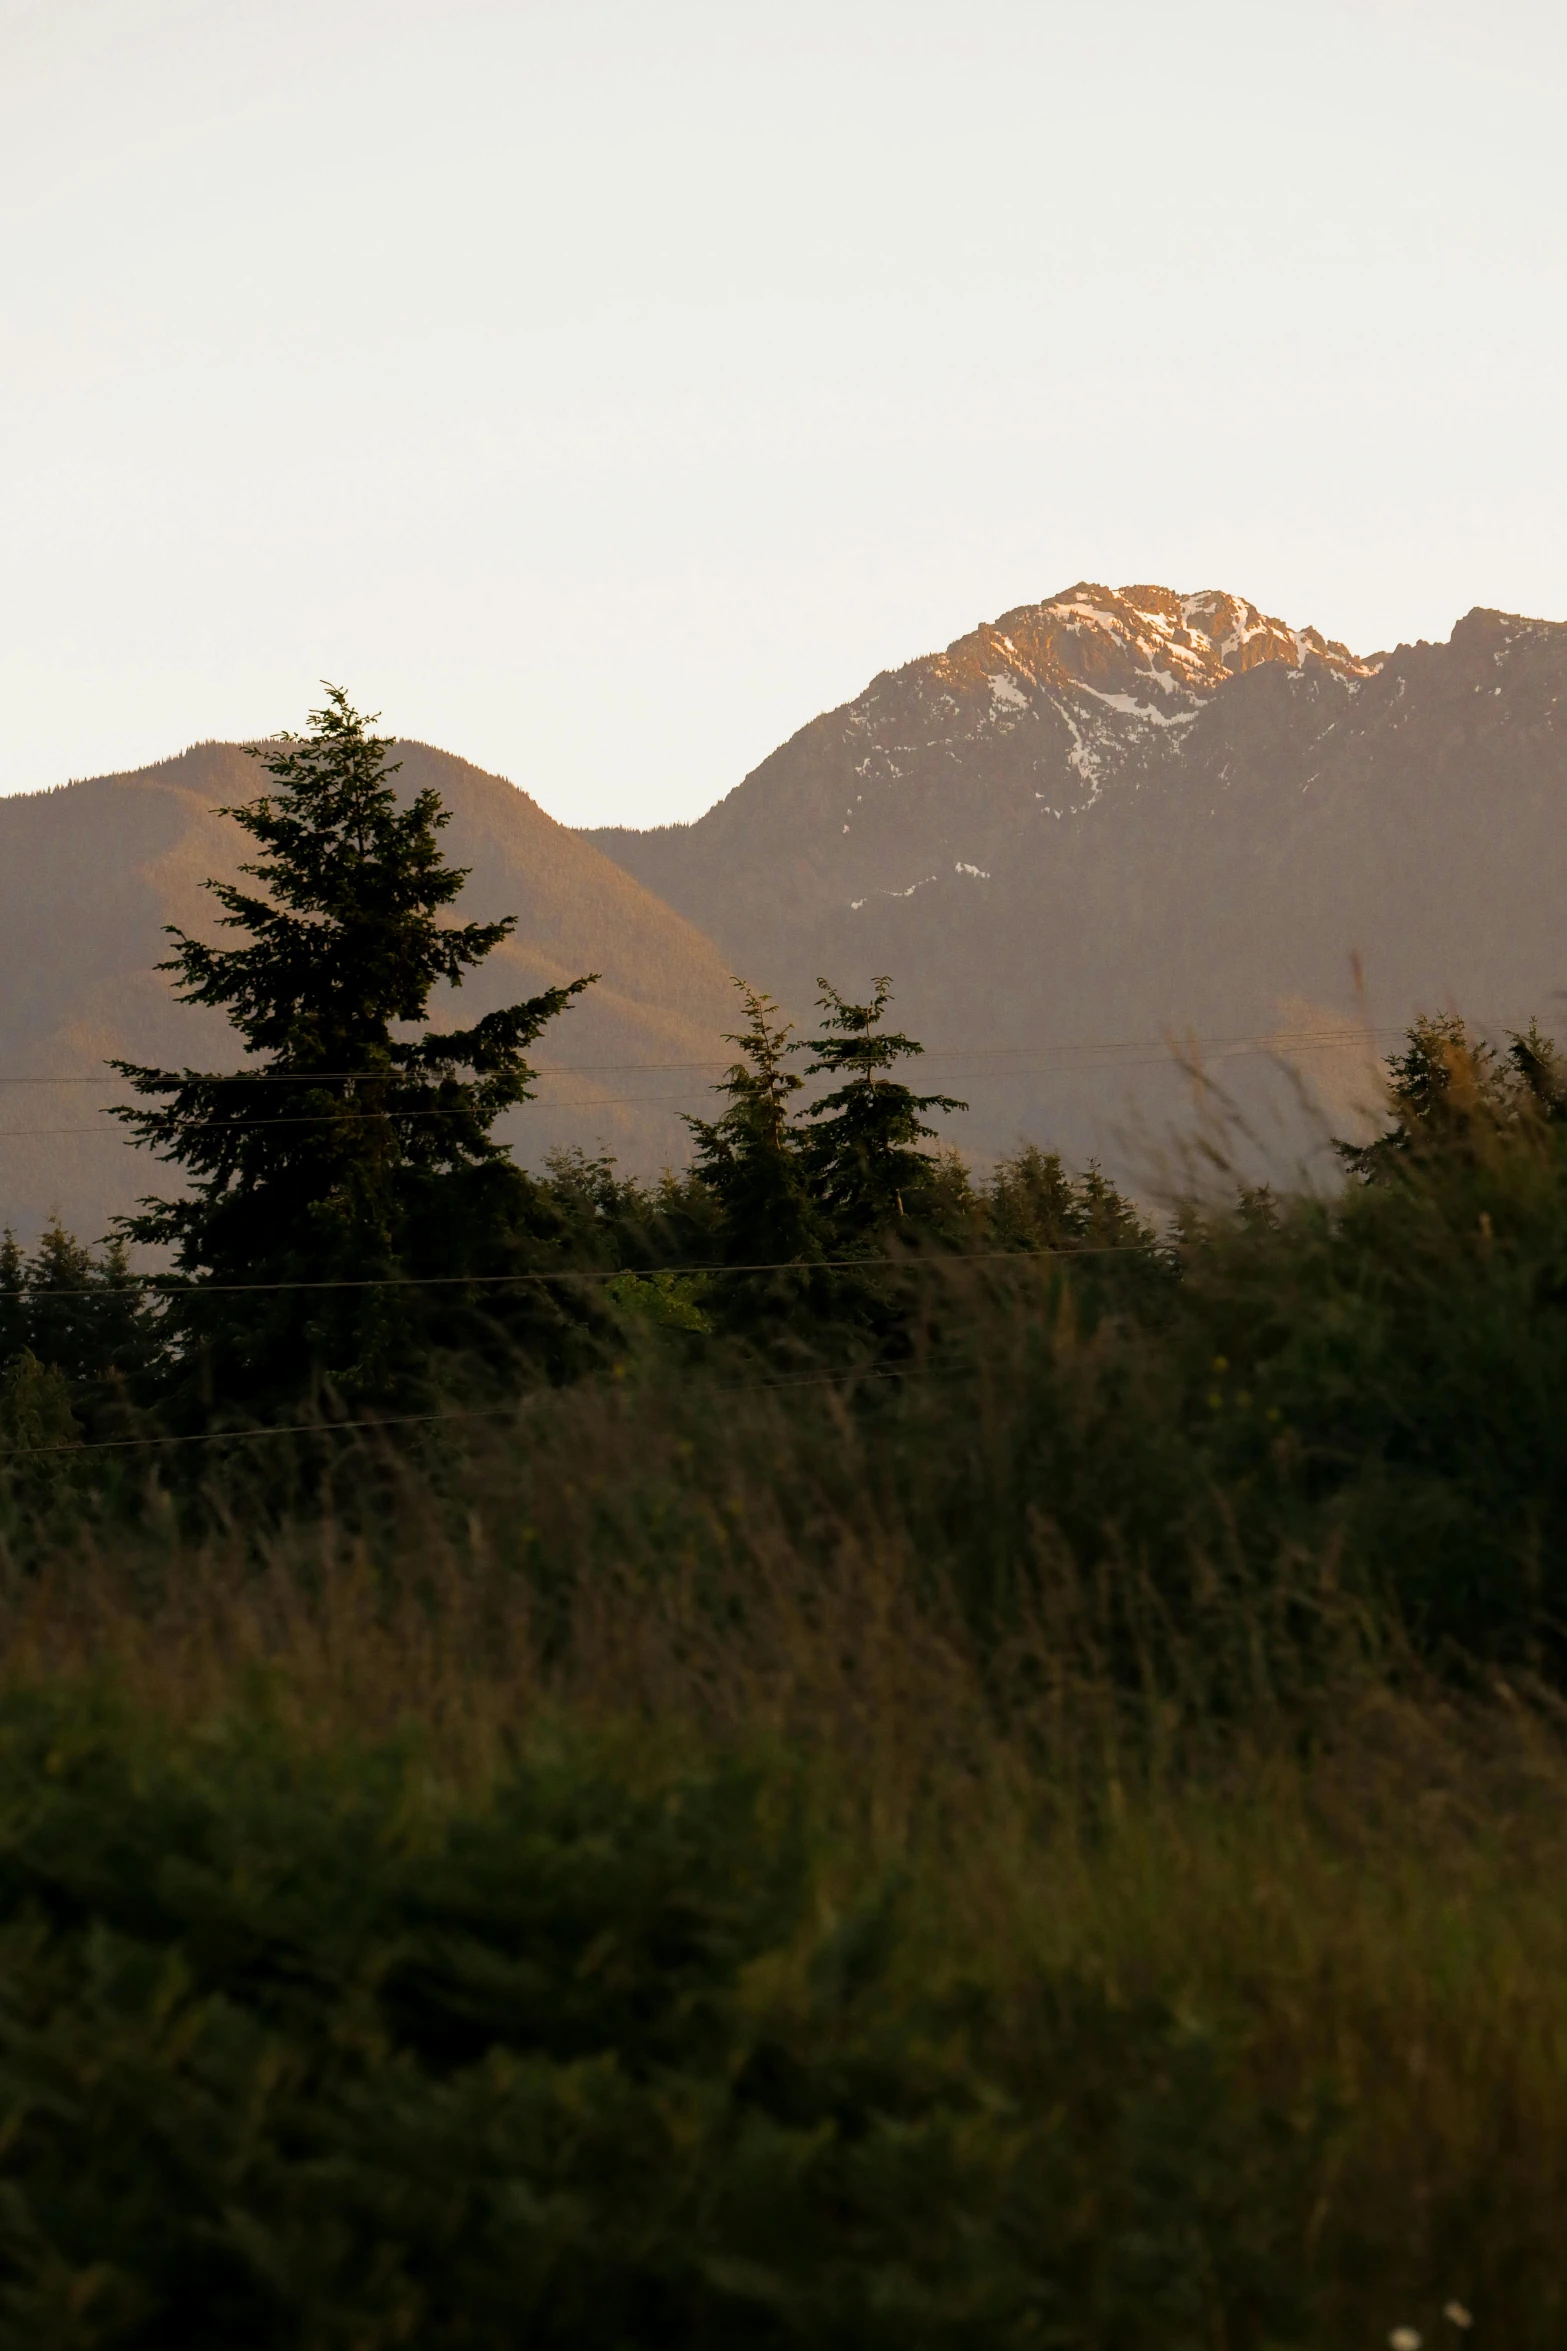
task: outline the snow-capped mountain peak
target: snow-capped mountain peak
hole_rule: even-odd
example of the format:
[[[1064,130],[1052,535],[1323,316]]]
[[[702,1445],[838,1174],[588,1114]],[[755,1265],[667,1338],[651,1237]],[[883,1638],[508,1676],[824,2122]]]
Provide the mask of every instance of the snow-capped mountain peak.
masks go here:
[[[1149,583],[1114,589],[1084,581],[1045,602],[1013,611],[935,656],[935,666],[962,667],[969,648],[989,639],[999,645],[1009,662],[1039,684],[1126,696],[1152,707],[1180,698],[1193,707],[1230,679],[1267,661],[1299,671],[1314,665],[1349,682],[1374,674],[1381,658],[1362,659],[1312,627],[1298,628],[1265,614],[1252,602],[1218,589],[1183,594]]]

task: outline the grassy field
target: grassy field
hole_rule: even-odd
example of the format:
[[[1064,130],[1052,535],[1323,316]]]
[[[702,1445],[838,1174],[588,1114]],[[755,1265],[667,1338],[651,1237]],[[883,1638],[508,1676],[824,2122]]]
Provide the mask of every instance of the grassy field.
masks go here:
[[[0,1628],[0,2340],[37,2345],[1037,2345],[1323,2351],[1418,2332],[1553,2347],[1567,2326],[1560,2218],[1567,2105],[1567,1740],[1550,1676],[1504,1609],[1496,1654],[1465,1652],[1371,1571],[1341,1491],[1260,1499],[1212,1424],[1233,1409],[1189,1327],[1084,1313],[1062,1282],[974,1293],[971,1274],[899,1381],[787,1384],[629,1349],[618,1370],[395,1454],[344,1435],[280,1468],[276,1445],[228,1461],[198,1513],[151,1490],[135,1511],[60,1491],[14,1509]],[[1245,1284],[1232,1244],[1210,1276],[1234,1323]]]
[[[1560,2215],[1567,2141],[1567,1604],[1567,1215],[1556,1133],[1529,1129],[1334,1204],[1255,1200],[1185,1225],[1163,1252],[908,1267],[879,1275],[893,1358],[764,1351],[634,1312],[600,1371],[395,1438],[346,1430],[175,1453],[12,1451],[0,1506],[0,2343],[31,2346],[498,2347],[1040,2346],[1069,2351],[1348,2351],[1403,2331],[1553,2350],[1567,2335]]]

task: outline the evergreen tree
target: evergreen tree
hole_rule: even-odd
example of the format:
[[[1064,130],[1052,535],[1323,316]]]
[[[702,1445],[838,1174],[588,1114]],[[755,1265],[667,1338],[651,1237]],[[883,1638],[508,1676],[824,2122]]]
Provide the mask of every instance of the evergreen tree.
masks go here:
[[[36,1471],[26,1457],[33,1453],[51,1457],[79,1447],[82,1432],[73,1414],[68,1382],[59,1368],[43,1364],[25,1348],[0,1368],[0,1467],[7,1483],[14,1486],[19,1471]],[[51,1489],[58,1483],[58,1467],[43,1471],[45,1485]]]
[[[777,1024],[778,1007],[772,998],[736,979],[747,1015],[743,1030],[725,1035],[743,1054],[713,1091],[728,1097],[728,1107],[716,1120],[684,1119],[696,1142],[693,1173],[717,1205],[717,1253],[726,1263],[774,1265],[819,1256],[822,1251],[799,1136],[790,1126],[792,1097],[802,1090],[804,1080],[786,1065],[791,1027]]]
[[[1388,1059],[1387,1101],[1392,1123],[1386,1131],[1365,1146],[1339,1142],[1334,1146],[1346,1167],[1364,1182],[1385,1182],[1401,1168],[1434,1155],[1472,1154],[1490,1138],[1526,1119],[1560,1120],[1564,1105],[1564,1078],[1555,1046],[1531,1023],[1527,1031],[1513,1037],[1508,1055],[1500,1056],[1486,1040],[1472,1038],[1460,1015],[1419,1018],[1406,1033],[1404,1049]]]
[[[1030,1144],[997,1163],[983,1192],[988,1228],[986,1237],[994,1246],[1028,1252],[1060,1250],[1081,1243],[1083,1218],[1076,1190],[1059,1154]]]
[[[1020,1251],[1062,1254],[1080,1250],[1147,1249],[1155,1238],[1134,1208],[1095,1161],[1074,1179],[1058,1155],[1028,1144],[996,1165],[979,1198],[985,1214],[983,1230],[986,1243]]]
[[[26,1298],[26,1268],[22,1252],[10,1227],[0,1234],[0,1370],[27,1346],[29,1335]]]
[[[1567,1072],[1559,1046],[1540,1031],[1537,1021],[1532,1019],[1526,1031],[1511,1033],[1507,1058],[1523,1096],[1537,1116],[1556,1127],[1567,1121]]]
[[[817,1319],[829,1310],[828,1286],[818,1274],[793,1270],[817,1265],[823,1254],[822,1221],[813,1202],[799,1131],[791,1125],[791,1104],[804,1082],[787,1064],[791,1026],[780,1022],[774,999],[736,979],[747,1016],[743,1028],[726,1036],[742,1053],[713,1091],[728,1098],[728,1106],[715,1120],[685,1118],[696,1144],[690,1184],[709,1212],[685,1218],[694,1245],[705,1246],[722,1265],[739,1269],[704,1293],[708,1319],[724,1327],[790,1346],[797,1322]]]
[[[651,1262],[651,1236],[659,1217],[658,1203],[635,1177],[618,1175],[615,1155],[601,1151],[591,1154],[579,1145],[551,1148],[545,1155],[546,1173],[539,1187],[553,1216],[556,1235],[564,1260],[575,1267],[612,1268]]]
[[[411,1277],[472,1275],[513,1266],[535,1194],[490,1130],[499,1115],[531,1094],[526,1049],[594,975],[486,1015],[469,1029],[420,1035],[433,987],[460,984],[515,928],[514,920],[446,925],[438,920],[467,877],[444,861],[438,836],[449,817],[428,789],[399,807],[388,740],[374,736],[339,688],[331,687],[307,734],[252,748],[272,783],[260,798],[229,810],[262,852],[242,869],[265,893],[209,881],[226,929],[248,933],[247,944],[210,946],[170,926],[180,1000],[224,1010],[251,1060],[242,1072],[218,1075],[114,1063],[153,1107],[120,1110],[141,1142],[184,1169],[190,1189],[180,1200],[151,1199],[122,1228],[129,1240],[169,1250],[185,1283],[172,1308],[187,1390],[257,1408],[296,1399],[313,1373],[342,1395],[387,1396],[413,1379],[454,1298],[398,1287]]]
[[[143,1286],[130,1271],[124,1240],[113,1238],[101,1255],[78,1241],[55,1218],[44,1233],[26,1269],[27,1345],[42,1362],[59,1370],[70,1384],[78,1408],[91,1408],[117,1397],[123,1402],[152,1366],[160,1351],[160,1336]]]
[[[122,1421],[135,1391],[159,1356],[162,1347],[156,1311],[143,1286],[130,1271],[123,1242],[112,1241],[101,1256],[75,1239],[55,1218],[31,1258],[25,1257],[9,1229],[0,1240],[0,1367],[23,1353],[66,1383],[74,1410],[94,1429]]]
[[[25,1347],[0,1364],[0,1510],[9,1521],[18,1508],[28,1514],[49,1510],[69,1493],[82,1462],[82,1428],[73,1411],[70,1385],[59,1368],[42,1363]]]
[[[1146,1249],[1155,1239],[1149,1228],[1095,1159],[1090,1161],[1073,1188],[1079,1245],[1086,1249]]]
[[[838,1082],[804,1112],[811,1125],[801,1143],[813,1203],[835,1253],[859,1250],[900,1231],[908,1236],[928,1222],[940,1197],[939,1164],[919,1146],[937,1132],[923,1121],[926,1113],[966,1110],[966,1103],[941,1094],[919,1095],[889,1073],[901,1060],[922,1054],[924,1047],[902,1033],[881,1028],[890,996],[890,978],[879,975],[870,1004],[850,1003],[823,978],[818,1003],[825,1017],[820,1035],[801,1048],[814,1054],[806,1075],[824,1075]]]

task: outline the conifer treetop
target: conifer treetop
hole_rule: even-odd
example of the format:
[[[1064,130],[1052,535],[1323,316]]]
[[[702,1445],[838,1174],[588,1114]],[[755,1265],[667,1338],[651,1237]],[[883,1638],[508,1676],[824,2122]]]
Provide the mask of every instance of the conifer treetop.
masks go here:
[[[890,977],[877,975],[869,1003],[852,1003],[824,978],[818,980],[823,1023],[819,1036],[794,1048],[812,1053],[806,1074],[834,1077],[841,1082],[805,1108],[804,1119],[814,1122],[805,1144],[812,1189],[821,1209],[844,1240],[855,1243],[908,1218],[932,1194],[937,1164],[918,1147],[937,1133],[925,1120],[926,1113],[962,1111],[967,1104],[944,1094],[919,1095],[889,1072],[903,1059],[923,1054],[922,1044],[902,1033],[885,1030],[882,1025],[891,994]]]
[[[223,808],[261,847],[263,854],[240,869],[265,887],[266,897],[216,879],[205,884],[223,908],[222,927],[249,931],[253,944],[238,950],[208,945],[169,925],[177,952],[158,968],[178,974],[182,1001],[221,1007],[252,1052],[270,1053],[293,1066],[321,1066],[322,1046],[387,1048],[386,1024],[423,1022],[431,990],[439,981],[454,986],[516,929],[514,917],[442,927],[436,916],[460,894],[468,872],[445,863],[437,836],[450,820],[435,791],[425,789],[400,809],[391,779],[399,770],[392,741],[370,732],[377,720],[354,711],[343,689],[327,684],[325,706],[310,713],[311,732],[246,747],[276,787],[253,802]]]
[[[841,1108],[850,1087],[895,1083],[882,1076],[904,1058],[923,1055],[924,1045],[902,1032],[886,1031],[880,1026],[891,998],[891,975],[878,975],[872,979],[873,996],[867,1004],[848,1001],[827,979],[818,977],[818,1004],[824,1015],[822,1034],[788,1048],[815,1054],[806,1069],[807,1076],[822,1074],[844,1078],[846,1085],[808,1105],[803,1115],[817,1119]],[[967,1103],[943,1094],[917,1096],[896,1082],[914,1113],[965,1111]],[[937,1130],[917,1124],[911,1132],[932,1138]]]

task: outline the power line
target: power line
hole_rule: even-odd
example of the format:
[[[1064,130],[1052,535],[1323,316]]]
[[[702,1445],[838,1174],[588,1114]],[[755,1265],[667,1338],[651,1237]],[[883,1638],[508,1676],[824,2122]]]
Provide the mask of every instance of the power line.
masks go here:
[[[520,1412],[535,1399],[523,1397],[504,1405],[425,1414],[393,1415],[344,1421],[251,1426],[238,1429],[197,1432],[168,1436],[83,1441],[76,1444],[0,1447],[0,1457],[78,1456],[92,1450],[164,1449],[183,1445],[249,1441],[257,1438],[329,1434],[500,1417]],[[719,1384],[721,1394],[758,1393],[806,1387],[851,1385],[858,1380],[974,1376],[975,1366],[946,1366],[860,1367],[845,1373],[804,1375],[770,1380]]]
[[[1305,1048],[1352,1047],[1376,1038],[1403,1037],[1408,1025],[1292,1032],[1242,1033],[1069,1041],[1043,1045],[1003,1046],[925,1046],[924,1059],[1000,1059],[1031,1060],[1092,1054],[1112,1055],[1186,1048],[1241,1049],[1280,1052]],[[417,1069],[399,1073],[382,1070],[294,1072],[262,1070],[224,1074],[190,1073],[195,1082],[210,1085],[304,1085],[356,1081],[390,1083],[419,1076]],[[693,1072],[734,1067],[734,1056],[682,1061],[636,1061],[532,1066],[532,1077],[568,1077],[580,1074],[624,1074]],[[123,1086],[130,1082],[116,1074],[0,1074],[0,1085],[86,1085]]]
[[[391,1109],[367,1112],[333,1112],[274,1117],[269,1114],[246,1119],[167,1119],[170,1131],[185,1133],[234,1129],[271,1132],[275,1128],[442,1119],[451,1120],[472,1114],[461,1108],[422,1110]],[[65,1126],[0,1129],[0,1141],[62,1135],[106,1137],[121,1141],[128,1139],[112,1127]],[[553,1103],[534,1103],[534,1107],[569,1109],[630,1106],[652,1101],[685,1101],[689,1096],[683,1093],[648,1096],[607,1096]],[[136,1110],[131,1115],[152,1120],[165,1116],[161,1112]]]
[[[241,1441],[257,1437],[331,1433],[504,1415],[519,1410],[521,1399],[507,1405],[443,1413],[389,1416],[349,1421],[273,1425],[168,1436],[86,1441],[78,1444],[54,1444],[36,1447],[15,1445],[0,1447],[0,1457],[24,1455],[30,1459],[45,1455],[67,1454],[75,1456],[90,1450],[120,1450],[170,1447],[189,1444]]]
[[[27,1299],[39,1304],[66,1299],[125,1300],[133,1294],[187,1298],[242,1294],[566,1283],[576,1281],[652,1280],[657,1275],[719,1277],[778,1272],[810,1273],[889,1266],[907,1270],[986,1263],[1020,1263],[1106,1254],[1125,1256],[1146,1255],[1152,1243],[1132,1242],[967,1253],[954,1251],[900,1257],[885,1255],[745,1263],[728,1265],[694,1264],[666,1265],[647,1268],[579,1268],[423,1277],[392,1275],[354,1279],[294,1280],[242,1283],[181,1283],[176,1276],[132,1275],[119,1282],[79,1287],[19,1287],[0,1290],[0,1298]]]
[[[171,1134],[227,1130],[266,1131],[289,1126],[332,1126],[359,1123],[454,1119],[468,1114],[463,1108],[348,1111],[225,1119],[183,1119],[154,1110],[124,1107],[131,1116],[152,1120],[167,1116]],[[926,1059],[1038,1060],[1047,1056],[1076,1055],[1065,1067],[1135,1068],[1179,1065],[1179,1046],[1134,1056],[1130,1040],[1125,1047],[974,1048],[927,1052]],[[1192,1038],[1183,1042],[1192,1048],[1223,1047],[1225,1061],[1256,1057],[1285,1058],[1294,1053],[1351,1049],[1375,1036],[1403,1036],[1403,1029],[1348,1034],[1328,1032],[1259,1041]],[[688,1101],[687,1092],[676,1093],[567,1097],[552,1100],[529,1096],[523,1100],[536,1111],[575,1111],[591,1108],[621,1108]],[[114,1127],[48,1126],[0,1130],[0,1142],[67,1135],[127,1141]],[[0,1078],[0,1084],[111,1084],[113,1079],[83,1078]],[[704,1062],[687,1064],[625,1064],[625,1070],[729,1068],[733,1063]],[[280,1083],[257,1077],[198,1079],[201,1084]],[[558,1070],[533,1072],[537,1078],[567,1074]],[[1088,1057],[1095,1053],[1114,1056],[1096,1063]]]

